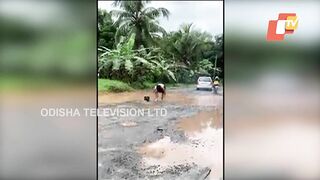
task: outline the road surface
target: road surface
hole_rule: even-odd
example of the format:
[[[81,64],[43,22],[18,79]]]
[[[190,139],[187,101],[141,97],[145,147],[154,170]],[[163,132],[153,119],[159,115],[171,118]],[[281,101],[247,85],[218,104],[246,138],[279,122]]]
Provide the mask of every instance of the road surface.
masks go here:
[[[105,112],[100,114],[98,122],[98,165],[99,179],[213,179],[222,179],[223,163],[223,99],[222,95],[215,95],[210,91],[198,91],[193,88],[168,88],[167,95],[163,101],[155,102],[153,95],[151,90],[122,93],[103,93],[99,94],[99,112]],[[147,95],[151,97],[151,101],[147,102],[142,99]],[[121,114],[120,111],[125,112]]]

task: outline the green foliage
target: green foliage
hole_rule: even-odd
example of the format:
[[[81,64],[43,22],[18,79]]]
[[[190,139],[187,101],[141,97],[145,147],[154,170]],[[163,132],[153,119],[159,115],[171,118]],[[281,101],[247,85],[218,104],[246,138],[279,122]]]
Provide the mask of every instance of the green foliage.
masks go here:
[[[121,36],[129,37],[132,33],[136,34],[134,44],[134,49],[138,49],[142,46],[146,47],[150,47],[152,45],[156,43],[155,39],[159,37],[159,32],[163,35],[166,34],[165,29],[160,26],[157,18],[162,17],[167,17],[168,19],[169,14],[168,10],[164,8],[160,8],[146,7],[146,5],[150,1],[145,1],[139,0],[141,1],[115,1],[114,5],[119,6],[122,10],[115,10],[111,11],[112,15],[117,18],[115,25],[119,27],[115,35],[117,43]]]
[[[132,49],[133,45],[133,41],[134,35],[132,35],[128,42],[124,43],[125,42],[122,42],[118,44],[116,49],[109,50],[108,48],[102,47],[99,48],[100,53],[98,61],[98,71],[102,77],[115,79],[122,80],[126,82],[131,82],[133,79],[134,74],[135,76],[135,68],[138,64],[139,66],[147,68],[150,64],[142,58],[138,56],[136,52]]]
[[[173,66],[164,60],[162,58],[161,60],[157,59],[158,60],[152,60],[153,66],[152,72],[155,78],[155,81],[162,82],[168,82],[171,80],[177,81],[176,80],[174,73],[170,70],[174,67]]]
[[[98,82],[98,89],[99,91],[114,92],[120,92],[131,91],[134,89],[131,87],[126,83],[119,81],[115,80],[103,79],[99,79]]]
[[[214,38],[208,33],[193,28],[195,27],[191,24],[183,24],[179,31],[170,33],[162,39],[162,48],[166,52],[166,56],[173,59],[175,67],[175,73],[177,77],[177,82],[195,82],[198,76],[202,75],[213,76],[214,72],[218,75],[222,75],[223,61],[223,41],[222,36],[218,36]],[[217,57],[217,68],[215,68],[216,59]]]
[[[99,48],[100,53],[98,61],[98,71],[101,77],[105,78],[121,80],[128,83],[142,83],[146,81],[159,81],[163,82],[176,81],[175,75],[171,70],[172,66],[167,63],[162,57],[161,52],[156,48],[150,48],[148,49],[144,48],[137,50],[133,50],[133,41],[136,35],[132,34],[128,42],[122,42],[117,45],[117,49],[110,50],[110,49],[103,47]]]
[[[169,11],[164,8],[145,7],[149,1],[124,1],[116,0],[114,5],[120,7],[121,10],[113,10],[109,13],[105,11],[99,10],[98,17],[99,39],[99,57],[98,70],[101,77],[116,80],[120,80],[127,83],[134,88],[145,88],[153,86],[156,82],[169,83],[195,83],[197,78],[203,75],[210,76],[219,75],[222,79],[223,71],[223,35],[215,36],[197,29],[193,24],[183,24],[179,30],[168,33],[159,25],[158,17],[169,17]],[[111,17],[116,18],[114,23]]]
[[[181,29],[177,32],[172,33],[167,39],[169,41],[166,44],[168,48],[167,47],[167,52],[175,56],[176,61],[180,62],[188,66],[192,69],[195,69],[198,62],[201,57],[202,50],[204,46],[211,38],[212,37],[208,34],[199,32],[199,31],[192,30],[192,24],[186,24],[181,26]]]
[[[138,83],[140,82],[135,82],[131,84],[132,87],[138,89],[150,89],[154,87],[155,85],[155,83],[148,81],[144,81],[146,82]]]
[[[98,9],[98,35],[99,39],[98,42],[98,46],[101,46],[106,47],[110,49],[113,48],[113,47],[115,43],[115,36],[117,29],[117,27],[115,26],[110,13],[109,14],[106,10]]]
[[[208,73],[212,71],[214,67],[213,63],[212,63],[207,59],[205,59],[201,61],[200,60],[199,65],[197,70],[198,74],[210,76],[210,74],[211,73]]]

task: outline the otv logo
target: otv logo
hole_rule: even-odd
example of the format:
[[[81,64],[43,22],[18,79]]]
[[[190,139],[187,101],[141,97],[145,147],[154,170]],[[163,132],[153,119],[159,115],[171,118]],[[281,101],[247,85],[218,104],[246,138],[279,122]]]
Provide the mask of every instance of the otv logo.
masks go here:
[[[284,40],[285,33],[286,34],[293,34],[296,29],[297,29],[298,23],[298,19],[295,13],[280,13],[278,19],[279,20],[270,20],[269,22],[267,36],[267,40],[270,41],[280,41]]]

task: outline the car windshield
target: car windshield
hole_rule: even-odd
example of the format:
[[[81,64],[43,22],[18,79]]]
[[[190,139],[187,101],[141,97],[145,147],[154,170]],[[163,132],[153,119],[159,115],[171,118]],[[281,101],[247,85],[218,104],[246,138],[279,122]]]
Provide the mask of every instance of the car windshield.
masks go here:
[[[200,77],[199,80],[199,82],[211,82],[211,78],[209,77]]]

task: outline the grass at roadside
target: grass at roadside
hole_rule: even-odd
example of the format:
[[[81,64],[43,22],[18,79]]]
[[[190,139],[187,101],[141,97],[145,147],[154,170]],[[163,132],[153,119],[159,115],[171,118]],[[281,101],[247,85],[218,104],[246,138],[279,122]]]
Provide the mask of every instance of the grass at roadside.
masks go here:
[[[114,92],[119,92],[132,91],[133,89],[129,84],[119,81],[115,80],[103,79],[98,79],[98,89],[99,91]]]

